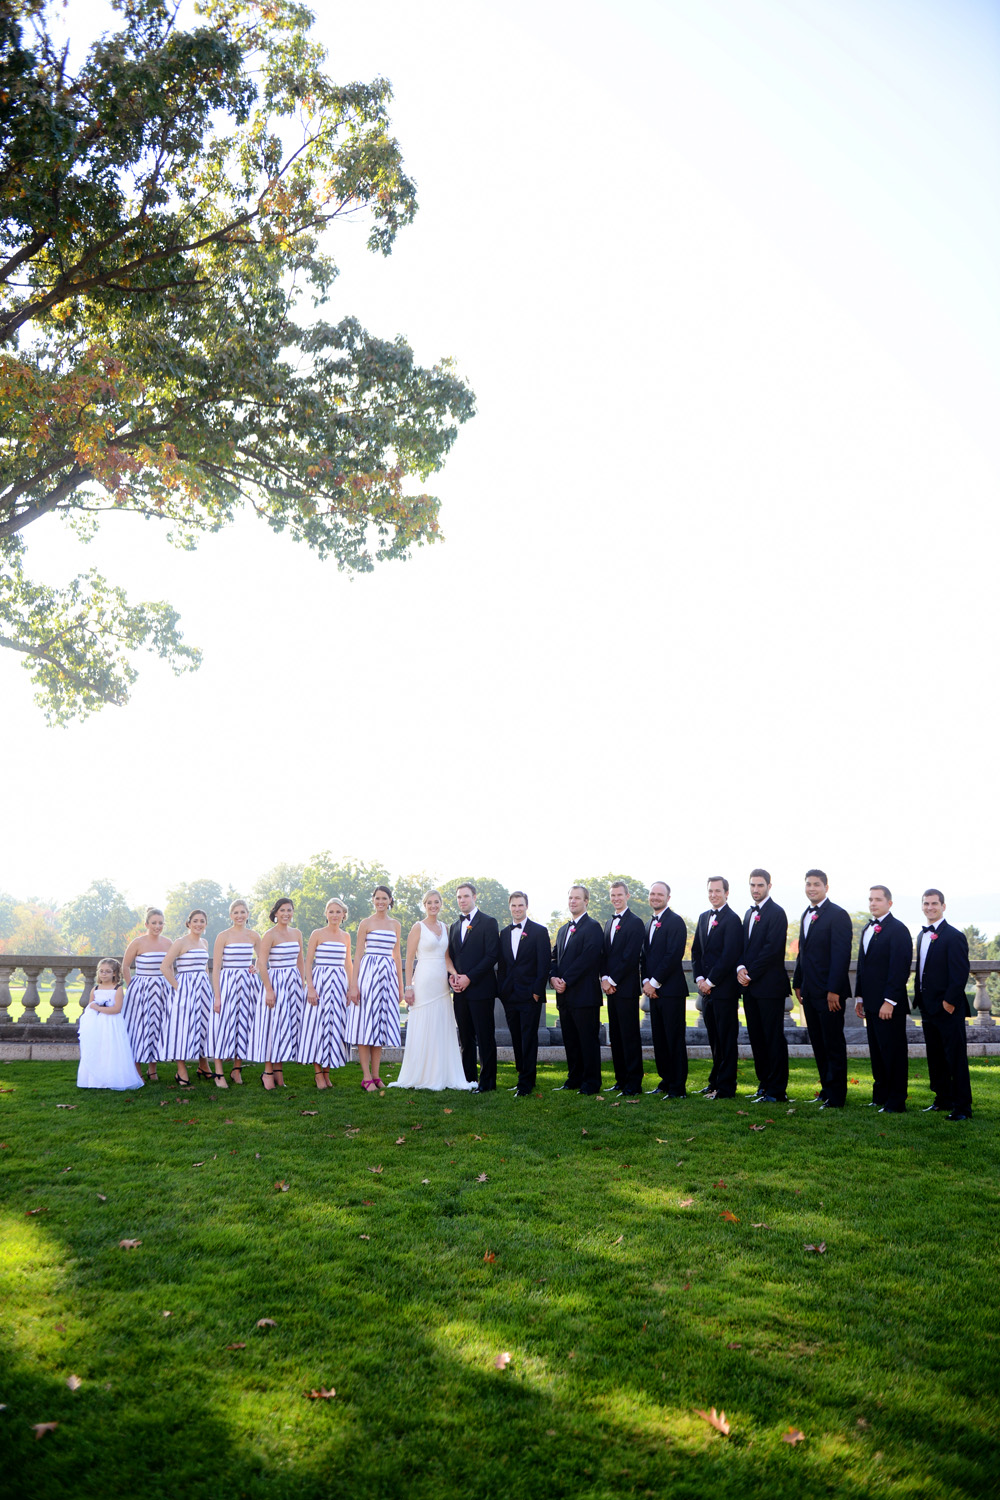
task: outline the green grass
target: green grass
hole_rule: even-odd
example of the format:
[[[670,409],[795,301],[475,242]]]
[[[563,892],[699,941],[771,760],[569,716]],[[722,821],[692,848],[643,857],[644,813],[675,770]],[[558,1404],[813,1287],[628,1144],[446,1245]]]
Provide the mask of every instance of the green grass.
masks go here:
[[[491,1096],[361,1094],[357,1068],[341,1070],[330,1093],[315,1094],[304,1069],[288,1069],[289,1090],[265,1096],[251,1070],[244,1090],[145,1088],[133,1097],[77,1092],[72,1064],[18,1064],[1,1067],[0,1170],[3,1287],[0,1492],[52,1497],[348,1497],[727,1496],[729,1500],[826,1496],[937,1500],[998,1494],[997,1344],[998,1064],[974,1061],[974,1121],[962,1126],[916,1111],[928,1099],[925,1064],[915,1061],[909,1114],[887,1118],[867,1109],[868,1065],[855,1062],[849,1109],[841,1113],[701,1101],[604,1103],[548,1091],[564,1070],[543,1069],[539,1097],[519,1102],[502,1090]],[[813,1094],[813,1067],[793,1062],[792,1094]],[[727,1439],[695,1414],[724,1407],[732,1428]],[[334,1386],[334,1400],[305,1400],[303,1390]],[[693,1064],[691,1086],[700,1087],[708,1065]],[[794,1447],[781,1439],[790,1427],[806,1434]],[[37,1441],[32,1423],[61,1424]]]

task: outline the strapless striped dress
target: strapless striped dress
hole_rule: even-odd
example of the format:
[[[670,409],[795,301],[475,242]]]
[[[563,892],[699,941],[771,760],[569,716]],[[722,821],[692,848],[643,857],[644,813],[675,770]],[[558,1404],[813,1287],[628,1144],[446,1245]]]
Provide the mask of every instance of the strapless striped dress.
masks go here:
[[[323,1068],[342,1067],[349,1061],[350,1051],[346,1041],[347,999],[346,944],[334,941],[325,941],[318,944],[315,952],[312,980],[318,999],[316,1005],[305,1004],[298,1051],[298,1061],[317,1064]]]
[[[171,993],[169,982],[162,972],[163,951],[150,950],[136,955],[133,975],[126,989],[123,1010],[134,1061],[146,1063],[157,1060],[157,1044],[168,999]]]
[[[250,1038],[249,1059],[256,1062],[293,1062],[298,1060],[298,1044],[305,998],[305,986],[296,964],[302,948],[297,940],[273,943],[267,956],[269,980],[275,996],[275,1006],[267,1007],[262,983],[259,998],[255,1004]]]
[[[347,1006],[347,1041],[350,1046],[362,1045],[399,1047],[401,1043],[399,982],[393,956],[397,936],[394,929],[376,929],[368,931],[358,976],[359,1004]]]
[[[247,1056],[251,1028],[257,999],[264,994],[260,980],[250,969],[255,957],[254,943],[248,941],[226,943],[223,949],[219,981],[221,1008],[217,1015],[213,1009],[209,1034],[209,1055],[214,1058],[243,1058]]]
[[[214,997],[207,969],[209,956],[206,948],[193,947],[180,954],[173,963],[179,987],[169,990],[157,1046],[157,1060],[183,1060],[206,1056],[209,1023]]]

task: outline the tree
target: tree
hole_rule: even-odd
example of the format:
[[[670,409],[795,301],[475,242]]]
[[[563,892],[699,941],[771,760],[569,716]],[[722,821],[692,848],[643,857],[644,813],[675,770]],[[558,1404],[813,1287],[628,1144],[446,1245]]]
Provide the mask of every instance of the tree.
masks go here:
[[[58,954],[66,951],[59,927],[58,914],[52,905],[32,899],[14,904],[8,934],[0,943],[0,951],[12,954]]]
[[[231,889],[226,893],[216,881],[205,879],[179,884],[168,892],[164,910],[165,914],[164,935],[172,939],[186,935],[185,922],[191,910],[197,908],[206,911],[208,921],[205,936],[211,952],[215,937],[230,926],[229,905],[239,895]]]
[[[354,936],[361,920],[372,914],[371,892],[378,883],[388,885],[393,891],[395,903],[391,914],[401,922],[404,939],[413,923],[424,915],[419,901],[427,888],[435,883],[431,877],[420,875],[392,878],[384,865],[377,862],[364,863],[348,858],[334,859],[328,850],[314,855],[305,866],[278,865],[259,879],[253,888],[252,905],[255,920],[266,928],[270,907],[282,895],[289,895],[295,904],[295,923],[305,934],[324,925],[326,904],[333,896],[341,900],[349,907],[346,928]]]
[[[470,878],[477,890],[476,903],[480,911],[497,919],[502,928],[510,919],[509,908],[509,892],[503,884],[491,877],[477,876],[463,876],[438,885],[443,898],[443,907],[439,918],[450,925],[460,914],[457,902],[457,888]]]
[[[588,889],[590,898],[587,909],[590,916],[603,924],[611,918],[613,911],[610,896],[610,884],[616,880],[624,880],[629,889],[629,903],[639,915],[645,915],[648,901],[648,887],[635,877],[615,873],[611,873],[600,877],[594,876],[573,883],[583,884]],[[566,919],[564,914],[559,916],[557,927]],[[553,913],[553,919],[558,914]]]
[[[366,215],[369,248],[385,254],[416,211],[415,191],[389,127],[387,81],[338,85],[324,72],[325,52],[308,37],[311,14],[293,0],[201,0],[186,30],[172,0],[113,0],[121,27],[95,41],[75,74],[49,26],[56,0],[5,0],[0,9],[0,627],[0,645],[22,655],[49,721],[58,722],[127,701],[137,649],[151,650],[180,672],[197,668],[200,653],[182,642],[176,613],[167,602],[131,604],[122,588],[93,569],[61,591],[32,581],[24,571],[24,532],[46,517],[63,515],[89,538],[101,514],[127,512],[163,526],[170,540],[185,548],[231,521],[242,506],[344,568],[363,571],[438,538],[438,500],[411,488],[439,469],[475,399],[447,361],[423,369],[403,339],[380,340],[349,316],[332,325],[318,315],[338,271],[323,241],[328,227],[352,213]]]
[[[59,918],[63,936],[71,953],[121,956],[133,936],[142,930],[142,912],[129,906],[124,897],[109,880],[95,880],[84,893],[60,909]]]

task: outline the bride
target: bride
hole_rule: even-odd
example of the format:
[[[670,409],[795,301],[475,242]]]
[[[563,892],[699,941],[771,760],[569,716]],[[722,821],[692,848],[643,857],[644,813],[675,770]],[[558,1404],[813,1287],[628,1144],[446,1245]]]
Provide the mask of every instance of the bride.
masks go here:
[[[403,1062],[398,1078],[387,1087],[436,1090],[451,1089],[476,1090],[476,1083],[466,1080],[462,1063],[448,974],[455,972],[448,950],[448,929],[438,920],[443,900],[438,890],[430,890],[424,895],[422,903],[427,916],[412,927],[407,938],[404,1001],[408,1011]]]

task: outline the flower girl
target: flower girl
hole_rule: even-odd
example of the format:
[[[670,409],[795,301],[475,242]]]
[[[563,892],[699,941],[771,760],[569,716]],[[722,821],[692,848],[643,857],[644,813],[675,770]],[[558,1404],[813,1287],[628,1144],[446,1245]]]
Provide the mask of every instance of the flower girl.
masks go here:
[[[122,1014],[123,992],[121,985],[121,967],[116,959],[101,959],[97,967],[96,981],[88,1004],[81,1014],[79,1025],[80,1060],[77,1081],[78,1087],[129,1090],[143,1086],[143,1080],[134,1063],[125,1020]]]

